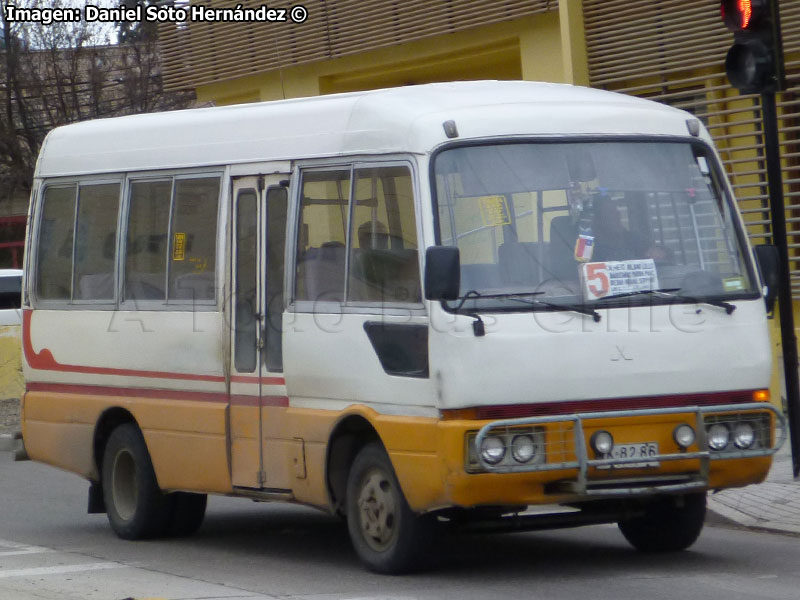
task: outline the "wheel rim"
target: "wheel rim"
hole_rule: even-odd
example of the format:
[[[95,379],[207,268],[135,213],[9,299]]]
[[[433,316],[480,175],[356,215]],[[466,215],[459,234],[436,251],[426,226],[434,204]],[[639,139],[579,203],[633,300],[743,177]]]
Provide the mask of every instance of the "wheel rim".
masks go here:
[[[394,488],[389,478],[381,469],[370,469],[363,478],[357,502],[361,531],[366,542],[373,550],[383,551],[390,547],[394,541],[397,533],[397,500]]]
[[[115,510],[122,520],[130,520],[135,513],[137,505],[138,488],[136,480],[136,471],[135,460],[129,451],[122,449],[115,455],[112,472],[112,496]]]

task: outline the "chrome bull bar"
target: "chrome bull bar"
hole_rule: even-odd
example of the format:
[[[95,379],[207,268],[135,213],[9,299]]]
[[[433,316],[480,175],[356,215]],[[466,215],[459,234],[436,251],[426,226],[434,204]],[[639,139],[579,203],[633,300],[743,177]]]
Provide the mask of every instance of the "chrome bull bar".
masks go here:
[[[787,438],[787,427],[785,417],[770,404],[761,402],[752,403],[648,409],[626,410],[500,420],[488,423],[479,430],[474,440],[475,453],[482,472],[500,473],[538,472],[576,469],[578,473],[575,481],[570,482],[570,492],[588,496],[626,496],[653,493],[676,493],[709,487],[710,461],[758,457],[776,454]],[[590,458],[585,441],[584,422],[600,419],[686,414],[694,414],[695,445],[706,450],[652,455],[647,457],[613,458]],[[485,461],[480,451],[484,439],[490,435],[514,435],[514,429],[539,426],[551,423],[573,424],[574,449],[575,460],[552,460],[545,441],[543,461],[530,464],[492,464]],[[728,413],[746,413],[753,416],[754,412],[771,413],[775,418],[775,435],[768,435],[773,442],[770,447],[761,447],[744,450],[711,451],[708,447],[705,424],[707,418]],[[639,465],[645,462],[662,462],[700,459],[700,470],[690,476],[630,476],[624,481],[631,485],[617,485],[611,488],[592,487],[587,475],[590,467],[618,468],[627,465]],[[594,480],[602,485],[606,480]]]

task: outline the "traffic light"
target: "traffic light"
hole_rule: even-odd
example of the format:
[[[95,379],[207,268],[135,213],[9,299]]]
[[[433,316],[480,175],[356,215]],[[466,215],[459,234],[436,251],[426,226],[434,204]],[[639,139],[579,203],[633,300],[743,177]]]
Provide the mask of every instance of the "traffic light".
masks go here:
[[[785,77],[779,15],[778,0],[721,0],[721,16],[726,26],[734,32],[734,43],[727,53],[726,62],[726,73],[731,84],[743,93],[760,93],[781,91],[785,89]]]

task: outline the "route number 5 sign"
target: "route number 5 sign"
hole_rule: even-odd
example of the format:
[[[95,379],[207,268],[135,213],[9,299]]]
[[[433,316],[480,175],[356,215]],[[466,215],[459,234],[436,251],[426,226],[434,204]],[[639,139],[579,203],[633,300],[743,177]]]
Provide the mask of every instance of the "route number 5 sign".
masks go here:
[[[592,301],[611,296],[644,290],[655,289],[659,288],[655,264],[652,259],[644,259],[640,260],[596,262],[580,264],[581,283],[585,299]]]

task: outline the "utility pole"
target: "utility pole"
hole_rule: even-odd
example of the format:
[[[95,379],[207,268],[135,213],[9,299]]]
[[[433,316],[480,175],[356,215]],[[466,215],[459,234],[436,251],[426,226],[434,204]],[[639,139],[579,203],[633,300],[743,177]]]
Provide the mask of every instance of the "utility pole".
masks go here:
[[[778,0],[721,0],[721,16],[727,27],[734,32],[734,42],[726,57],[726,73],[731,84],[745,94],[761,94],[761,99],[765,155],[770,203],[773,244],[777,247],[780,262],[778,300],[787,407],[794,477],[800,473],[800,382],[798,376],[798,353],[795,333],[782,175],[776,93],[785,89],[786,85]]]

